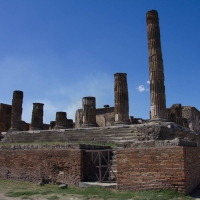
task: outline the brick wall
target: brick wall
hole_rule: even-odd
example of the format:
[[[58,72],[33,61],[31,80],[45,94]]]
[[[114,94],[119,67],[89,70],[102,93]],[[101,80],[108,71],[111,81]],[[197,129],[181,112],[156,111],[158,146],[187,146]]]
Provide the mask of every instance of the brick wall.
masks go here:
[[[118,150],[116,156],[117,154],[117,169],[118,173],[117,178],[117,185],[118,189],[129,190],[154,189],[158,189],[169,188],[176,189],[184,193],[185,184],[184,165],[184,147],[174,147],[168,148],[162,147],[164,148],[152,148],[128,149]]]
[[[77,186],[79,182],[83,180],[83,150],[77,149],[64,149],[66,150],[51,149],[43,150],[45,149],[29,150],[0,150],[0,177],[8,179],[21,180],[33,182],[41,182],[42,180],[45,182],[57,182],[66,183],[70,185],[75,185]]]
[[[199,185],[200,181],[200,147],[185,147],[165,147],[143,148],[137,148],[139,149],[131,148],[123,149],[117,151],[117,172],[118,170],[117,178],[117,185],[118,189],[129,190],[154,189],[175,189],[186,194],[191,193],[193,189]]]
[[[200,148],[191,147],[189,148],[185,148],[185,168],[186,186],[186,192],[187,194],[191,192],[200,182]]]

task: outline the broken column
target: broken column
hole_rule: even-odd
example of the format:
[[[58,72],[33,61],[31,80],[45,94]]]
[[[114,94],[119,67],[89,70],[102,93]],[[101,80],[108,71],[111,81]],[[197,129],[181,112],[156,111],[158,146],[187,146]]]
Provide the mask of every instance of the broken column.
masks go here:
[[[160,34],[159,21],[158,14],[156,10],[152,10],[148,12],[147,12],[146,16],[147,28],[148,42],[149,62],[149,66],[150,86],[150,90],[151,112],[151,120],[160,121],[166,121],[167,117],[166,104],[165,90],[164,81],[164,71],[162,55],[160,38]]]
[[[67,115],[66,112],[56,112],[56,120],[54,129],[66,129],[67,127],[67,117],[66,119]]]
[[[83,115],[83,124],[80,126],[85,128],[88,127],[96,127],[98,126],[96,122],[96,101],[95,97],[85,97],[82,99]]]
[[[55,121],[50,121],[50,125],[49,128],[50,130],[54,128],[55,126]]]
[[[13,92],[12,107],[11,122],[11,126],[10,131],[17,131],[21,130],[21,122],[22,110],[23,96],[23,92],[21,91],[15,91]]]
[[[73,120],[71,119],[67,119],[68,128],[73,128],[74,124],[73,126]]]
[[[40,103],[33,103],[32,117],[31,121],[30,130],[42,130],[43,128],[43,108],[44,104]]]
[[[128,124],[130,123],[129,118],[129,106],[128,93],[127,78],[127,74],[125,73],[118,73],[114,74],[114,88],[115,106],[114,110],[115,116],[115,120],[114,124],[116,125],[121,124]]]

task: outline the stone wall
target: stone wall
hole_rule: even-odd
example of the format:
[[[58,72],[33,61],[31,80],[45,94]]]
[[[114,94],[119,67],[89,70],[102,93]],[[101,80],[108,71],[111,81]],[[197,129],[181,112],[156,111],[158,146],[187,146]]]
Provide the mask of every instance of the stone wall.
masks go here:
[[[0,104],[0,133],[3,132],[5,132],[9,130],[11,126],[11,118],[12,106],[10,105],[5,104],[1,103]]]
[[[114,107],[103,107],[105,108],[100,108],[96,109],[96,121],[99,127],[101,127],[112,126],[114,123]],[[75,128],[80,128],[83,123],[83,111],[82,109],[78,109],[76,112],[75,117]]]
[[[70,185],[78,186],[78,184],[83,178],[83,150],[77,149],[34,149],[36,150],[31,149],[17,150],[14,148],[11,149],[10,148],[6,149],[0,150],[0,164],[1,162],[0,171],[0,178],[19,180],[34,182],[57,183],[57,182],[62,183],[66,183]]]
[[[194,107],[188,106],[182,106],[182,117],[187,120],[188,125],[190,129],[199,133],[200,133],[200,111],[198,110]]]
[[[96,121],[99,126],[102,127],[112,126],[114,123],[114,107],[107,107],[105,108],[100,108],[96,109]]]
[[[200,157],[200,148],[194,147],[158,147],[156,148],[139,148],[137,149],[133,148],[118,150],[116,154],[117,156],[117,169],[118,173],[117,178],[117,185],[118,189],[129,190],[156,189],[174,189],[184,193],[189,194],[200,182],[200,159],[196,159]]]

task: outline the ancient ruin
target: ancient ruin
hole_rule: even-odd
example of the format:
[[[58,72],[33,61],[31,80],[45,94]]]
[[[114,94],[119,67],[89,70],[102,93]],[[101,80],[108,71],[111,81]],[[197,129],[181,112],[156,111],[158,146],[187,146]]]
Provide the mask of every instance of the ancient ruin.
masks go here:
[[[96,122],[96,101],[95,97],[85,97],[82,99],[83,113],[83,125],[82,123],[81,127],[94,127],[98,126]]]
[[[129,108],[128,93],[127,78],[127,74],[125,73],[116,73],[114,76],[114,87],[115,105],[115,110],[114,108],[115,116],[115,124],[128,124],[129,122]]]
[[[43,128],[43,108],[44,104],[42,103],[33,103],[32,117],[30,126],[30,130],[42,130]]]
[[[160,32],[157,11],[153,10],[146,13],[148,39],[149,61],[151,111],[150,119],[137,118],[133,116],[129,116],[129,107],[127,77],[127,73],[116,73],[114,76],[114,106],[105,105],[101,108],[96,108],[96,97],[84,97],[82,100],[82,109],[77,110],[75,116],[75,125],[72,119],[67,119],[67,112],[56,112],[56,121],[51,121],[49,125],[43,123],[43,103],[33,103],[32,119],[30,125],[21,119],[22,111],[23,91],[14,91],[12,105],[4,104],[0,103],[0,121],[1,143],[5,144],[0,146],[0,178],[47,183],[66,183],[70,185],[81,186],[85,184],[84,181],[113,183],[117,189],[128,190],[159,189],[172,189],[188,194],[200,183],[200,159],[200,112],[197,108],[190,106],[184,106],[179,103],[173,104],[170,108],[166,108],[163,64],[160,40]],[[49,145],[41,143],[46,141],[56,143]]]
[[[53,128],[58,129],[66,129],[67,127],[67,116],[66,112],[56,112],[56,116],[55,127]]]
[[[13,92],[12,107],[11,124],[11,126],[10,131],[21,130],[21,122],[22,110],[23,96],[23,92],[21,91],[15,91]]]
[[[164,72],[162,54],[161,48],[160,35],[159,20],[157,11],[153,10],[148,12],[147,11],[146,18],[147,25],[148,41],[149,63],[150,88],[151,113],[151,120],[162,120],[162,121],[167,119],[166,106],[165,92],[164,79]]]

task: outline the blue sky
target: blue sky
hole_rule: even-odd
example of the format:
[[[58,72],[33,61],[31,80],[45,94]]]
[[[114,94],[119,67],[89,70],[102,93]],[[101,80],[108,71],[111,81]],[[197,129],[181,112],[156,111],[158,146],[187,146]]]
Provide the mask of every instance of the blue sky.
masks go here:
[[[161,41],[164,66],[167,108],[176,103],[182,103],[182,105],[190,105],[200,109],[199,90],[200,86],[200,28],[199,24],[200,16],[200,0],[87,0],[0,0],[0,95],[0,103],[11,104],[13,90],[22,90],[24,94],[22,119],[31,122],[32,103],[37,102],[44,103],[44,122],[48,123],[55,119],[56,111],[66,111],[68,118],[74,119],[75,111],[81,107],[81,101],[83,96],[95,96],[97,107],[101,107],[105,104],[114,105],[114,73],[122,72],[127,74],[129,94],[129,114],[135,117],[149,118],[150,102],[149,86],[148,57],[146,22],[146,12],[153,9],[158,11],[160,21]]]

